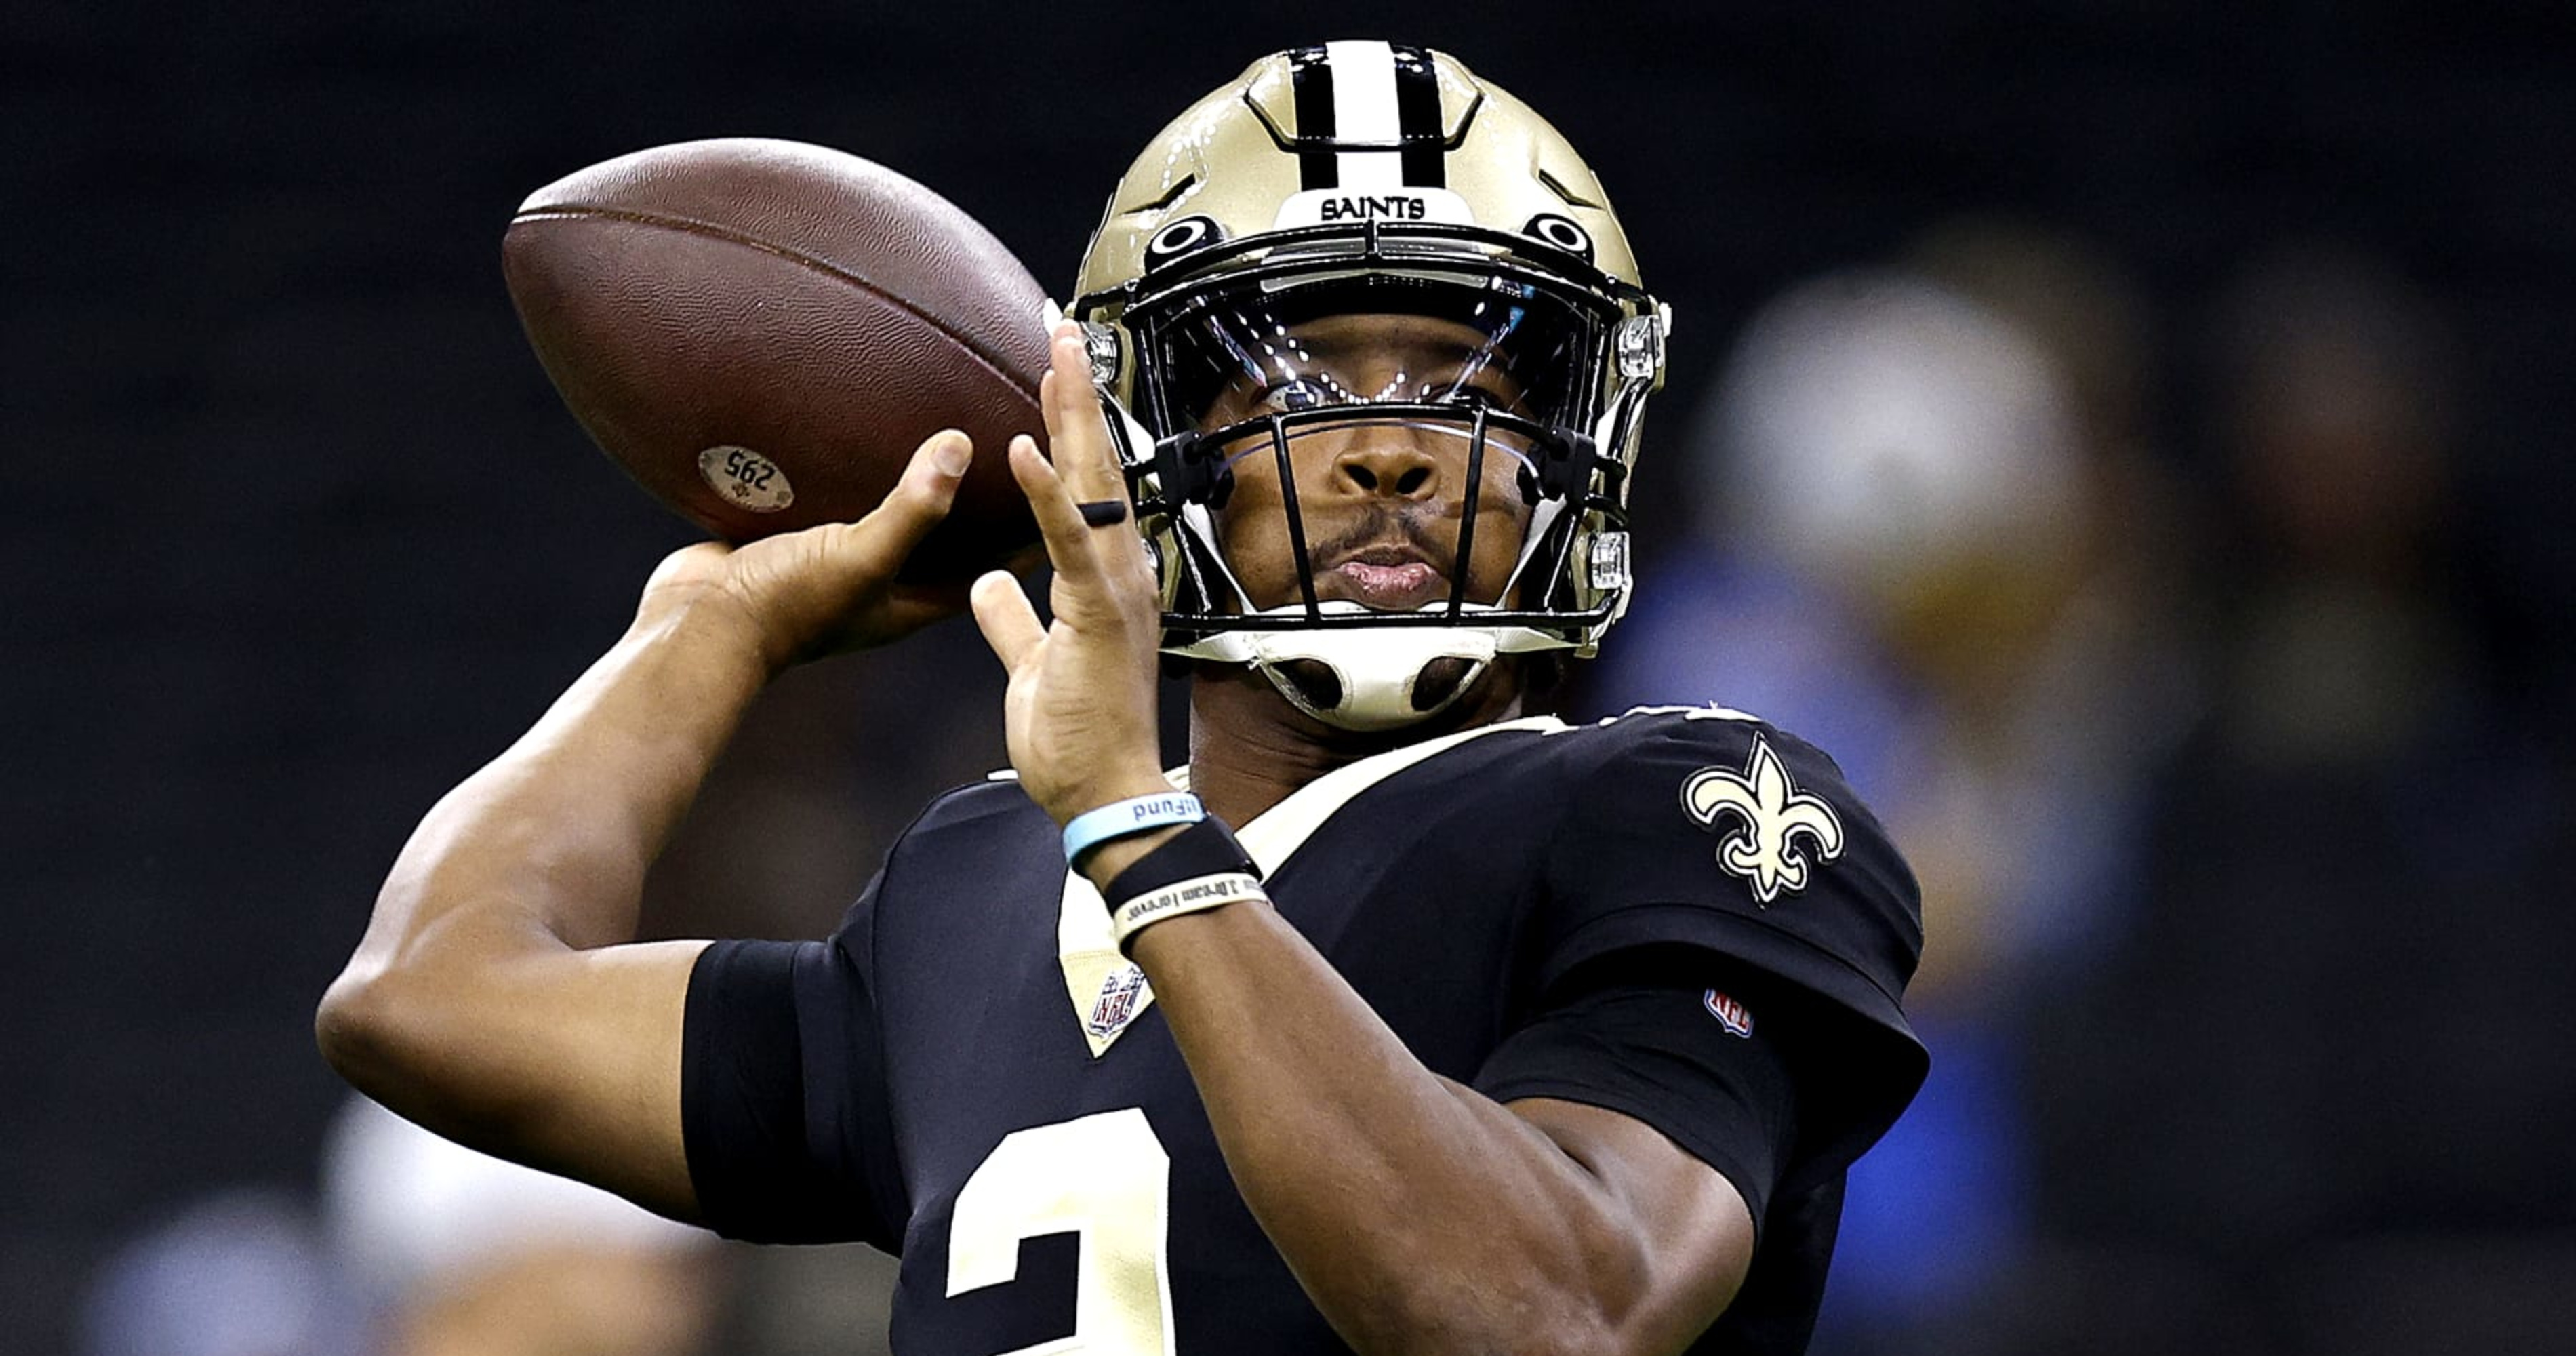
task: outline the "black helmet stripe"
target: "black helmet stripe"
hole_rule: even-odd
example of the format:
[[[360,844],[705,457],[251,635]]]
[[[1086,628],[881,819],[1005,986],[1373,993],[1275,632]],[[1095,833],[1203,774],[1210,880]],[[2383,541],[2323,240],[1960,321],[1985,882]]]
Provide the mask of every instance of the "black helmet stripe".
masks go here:
[[[1336,129],[1333,70],[1325,47],[1317,46],[1297,49],[1290,54],[1292,92],[1300,169],[1300,186],[1304,191],[1339,187],[1338,159],[1330,148]]]
[[[1413,187],[1445,187],[1445,153],[1439,92],[1430,54],[1418,46],[1393,46],[1399,131],[1405,148],[1401,151],[1403,184]]]

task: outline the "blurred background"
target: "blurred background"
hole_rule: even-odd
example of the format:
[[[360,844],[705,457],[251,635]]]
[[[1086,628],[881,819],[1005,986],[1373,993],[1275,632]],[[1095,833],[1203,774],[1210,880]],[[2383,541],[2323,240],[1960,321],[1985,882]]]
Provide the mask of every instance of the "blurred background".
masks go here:
[[[1847,5],[978,5],[564,3],[177,6],[30,0],[0,24],[0,392],[16,511],[0,545],[6,944],[0,946],[0,1352],[865,1352],[881,1342],[883,1262],[848,1250],[738,1250],[603,1224],[575,1260],[518,1193],[392,1150],[312,1052],[310,1009],[357,939],[382,871],[432,800],[507,743],[619,631],[645,572],[688,536],[584,441],[522,342],[496,267],[501,225],[525,193],[587,163],[658,142],[740,133],[814,140],[880,160],[950,195],[1062,290],[1110,183],[1164,119],[1268,49],[1370,35],[1441,45],[1554,118],[1599,170],[1679,327],[1642,474],[1640,601],[1577,691],[1577,714],[1709,699],[1765,713],[1833,750],[1922,871],[1932,942],[1914,1004],[1937,1061],[1922,1102],[1859,1172],[1818,1353],[2576,1351],[2576,748],[2576,567],[2567,506],[2576,495],[2576,18],[2558,6],[1865,0]],[[648,919],[664,934],[819,936],[924,797],[1000,764],[997,667],[956,623],[892,651],[797,672],[767,697],[655,883]],[[605,1328],[542,1332],[508,1315],[589,1313]]]

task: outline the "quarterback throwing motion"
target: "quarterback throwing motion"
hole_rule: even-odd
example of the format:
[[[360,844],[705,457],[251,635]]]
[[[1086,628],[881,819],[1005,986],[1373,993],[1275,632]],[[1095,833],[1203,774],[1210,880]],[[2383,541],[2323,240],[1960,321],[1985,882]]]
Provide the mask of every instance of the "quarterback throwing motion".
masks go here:
[[[886,503],[859,522],[673,554],[650,579],[629,632],[509,751],[440,801],[406,848],[319,1023],[326,1053],[360,1089],[441,1132],[755,1241],[865,1240],[902,1255],[892,1340],[907,1353],[1794,1352],[1805,1347],[1830,1257],[1845,1170],[1909,1101],[1925,1066],[1899,1005],[1920,948],[1919,903],[1907,868],[1824,754],[1751,716],[1715,708],[1649,710],[1575,727],[1546,714],[1566,663],[1592,654],[1627,602],[1629,479],[1669,328],[1591,171],[1536,114],[1442,53],[1352,41],[1269,56],[1166,128],[1118,187],[1084,261],[1041,394],[1047,453],[1025,436],[1005,450],[1055,567],[1048,623],[1008,574],[976,582],[973,615],[1009,674],[1005,719],[1014,774],[934,799],[827,941],[633,943],[642,877],[750,700],[799,657],[895,641],[953,606],[895,581],[978,451],[953,432],[929,438]],[[1189,765],[1158,766],[1157,673],[1175,663],[1193,675]]]

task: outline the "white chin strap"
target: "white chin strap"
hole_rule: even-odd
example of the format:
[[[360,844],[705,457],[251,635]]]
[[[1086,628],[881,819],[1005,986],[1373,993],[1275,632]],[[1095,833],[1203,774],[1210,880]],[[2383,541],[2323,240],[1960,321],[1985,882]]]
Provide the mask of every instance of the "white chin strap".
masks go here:
[[[1293,704],[1312,717],[1343,729],[1365,732],[1395,729],[1424,720],[1451,705],[1481,677],[1497,651],[1491,633],[1427,628],[1254,633],[1251,663]],[[1427,710],[1415,705],[1416,688],[1432,664],[1444,658],[1464,661],[1468,670]],[[1318,704],[1282,666],[1298,661],[1313,662],[1329,669],[1337,683],[1339,700],[1329,707]]]
[[[1401,728],[1440,714],[1476,685],[1498,654],[1564,647],[1564,641],[1529,628],[1463,625],[1224,632],[1170,652],[1196,658],[1246,664],[1261,672],[1292,705],[1318,720],[1341,729],[1370,733]],[[1417,692],[1428,670],[1442,659],[1463,663],[1466,670],[1429,705],[1417,705]],[[1339,695],[1329,704],[1316,701],[1310,684],[1302,685],[1289,667],[1304,662],[1328,670]],[[1345,600],[1320,604],[1325,613],[1362,613],[1369,610]],[[1271,610],[1283,619],[1304,617],[1302,606]]]

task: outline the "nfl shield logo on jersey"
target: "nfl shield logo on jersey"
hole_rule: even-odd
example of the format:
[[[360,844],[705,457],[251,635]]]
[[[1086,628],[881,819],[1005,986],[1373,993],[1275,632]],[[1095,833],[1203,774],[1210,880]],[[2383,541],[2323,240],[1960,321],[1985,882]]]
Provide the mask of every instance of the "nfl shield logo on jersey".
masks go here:
[[[1140,1012],[1147,985],[1142,970],[1131,962],[1108,975],[1086,1021],[1086,1028],[1103,1042],[1114,1037]]]
[[[1713,987],[1703,992],[1703,1006],[1732,1035],[1749,1038],[1753,1027],[1753,1020],[1748,1008],[1740,1002]]]

